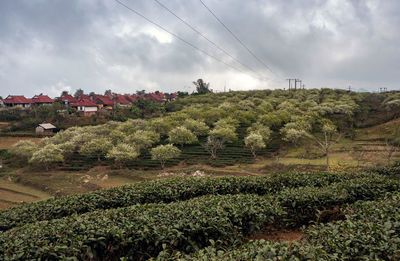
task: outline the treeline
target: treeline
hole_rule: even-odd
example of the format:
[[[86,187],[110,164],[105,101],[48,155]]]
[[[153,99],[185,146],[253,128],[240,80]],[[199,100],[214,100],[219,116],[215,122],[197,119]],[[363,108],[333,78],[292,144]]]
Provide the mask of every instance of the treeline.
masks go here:
[[[272,140],[298,145],[304,142],[315,143],[327,160],[327,166],[329,170],[329,156],[331,145],[343,137],[353,138],[355,128],[362,119],[361,115],[366,112],[371,114],[375,107],[366,108],[364,102],[375,95],[379,96],[380,106],[393,115],[398,112],[397,101],[400,101],[398,93],[373,94],[369,93],[357,93],[340,90],[320,89],[322,90],[299,90],[295,92],[276,90],[218,93],[207,93],[203,95],[192,95],[167,104],[166,108],[169,112],[160,117],[145,119],[132,119],[122,122],[111,121],[102,125],[70,128],[50,138],[46,138],[37,147],[34,143],[24,142],[15,145],[12,152],[23,161],[50,168],[54,163],[66,161],[76,153],[101,160],[106,158],[114,162],[115,166],[122,167],[145,154],[151,154],[152,159],[160,162],[163,168],[168,159],[178,157],[184,146],[199,144],[207,151],[212,159],[217,159],[219,152],[223,150],[230,144],[240,144],[252,153],[255,158]],[[400,144],[397,133],[393,133],[389,138],[391,147]]]

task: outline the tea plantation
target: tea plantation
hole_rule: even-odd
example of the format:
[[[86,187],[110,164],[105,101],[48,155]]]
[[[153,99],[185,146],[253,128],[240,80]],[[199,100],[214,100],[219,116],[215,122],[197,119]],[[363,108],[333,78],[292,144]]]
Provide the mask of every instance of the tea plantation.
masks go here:
[[[51,199],[5,210],[0,212],[0,260],[147,260],[151,258],[161,260],[322,260],[398,260],[400,251],[400,219],[399,168],[374,170],[367,173],[290,173],[256,177],[194,178],[178,178],[150,181],[79,195]],[[246,238],[266,227],[273,227],[279,229],[293,229],[306,228],[300,242],[283,243],[261,240],[248,242]],[[343,218],[321,222],[321,213],[339,208]]]

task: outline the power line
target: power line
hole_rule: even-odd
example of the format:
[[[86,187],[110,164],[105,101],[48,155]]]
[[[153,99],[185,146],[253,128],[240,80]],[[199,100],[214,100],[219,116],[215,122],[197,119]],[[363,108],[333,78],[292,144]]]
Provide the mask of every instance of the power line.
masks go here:
[[[214,56],[199,48],[193,44],[189,42],[172,32],[168,30],[162,26],[151,20],[139,12],[126,5],[120,1],[119,0],[115,0],[116,2],[147,21],[157,27],[173,36],[196,50],[204,54],[221,63],[240,72],[245,73],[244,71],[240,69],[228,64],[220,59]]]
[[[274,73],[267,64],[266,64],[251,51],[236,35],[223,23],[209,7],[201,0],[199,0],[201,3],[212,15],[230,34],[249,52],[257,61],[263,65],[270,71],[273,73]]]
[[[162,3],[158,0],[154,0],[155,2],[174,16],[187,26],[193,31],[195,32],[206,40],[210,43],[215,47],[230,57],[238,63],[247,69],[258,75],[258,73],[254,70],[248,66],[244,64],[239,60],[228,52],[213,41],[211,40],[193,26],[180,17],[169,8]]]

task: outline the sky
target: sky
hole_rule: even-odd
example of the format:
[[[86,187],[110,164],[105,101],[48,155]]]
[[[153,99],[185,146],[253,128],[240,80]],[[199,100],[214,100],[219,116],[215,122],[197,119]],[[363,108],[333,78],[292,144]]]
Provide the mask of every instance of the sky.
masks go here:
[[[222,52],[188,27],[153,0],[119,0],[128,7],[139,12],[202,51],[197,50],[150,23],[114,0],[0,0],[0,95],[4,97],[10,94],[30,97],[36,94],[43,93],[53,97],[57,96],[64,90],[74,93],[79,87],[86,92],[104,93],[108,89],[120,93],[134,93],[138,90],[171,92],[180,91],[194,92],[193,81],[203,78],[214,91],[288,88],[287,78],[297,78],[302,80],[306,88],[348,88],[375,91],[379,88],[399,89],[400,37],[400,1],[396,0],[245,0],[202,0],[215,14],[258,59],[254,58],[210,13],[199,0],[157,0],[227,52]]]

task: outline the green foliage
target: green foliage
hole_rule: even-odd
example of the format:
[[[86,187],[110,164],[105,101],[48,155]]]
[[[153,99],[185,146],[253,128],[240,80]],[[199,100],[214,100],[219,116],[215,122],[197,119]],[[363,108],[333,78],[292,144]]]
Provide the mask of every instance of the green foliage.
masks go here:
[[[100,162],[101,157],[104,157],[113,146],[111,142],[108,139],[104,138],[97,138],[99,139],[94,139],[87,142],[81,147],[79,153],[88,157],[90,157],[95,156]]]
[[[181,152],[180,150],[171,144],[166,144],[168,145],[160,145],[156,147],[151,150],[151,155],[153,160],[156,160],[160,162],[162,168],[164,168],[165,164],[165,162],[169,159],[171,159],[179,156]]]
[[[162,255],[168,258],[168,250],[189,253],[208,246],[215,241],[214,247],[225,247],[238,243],[247,235],[266,225],[296,226],[318,220],[318,212],[336,204],[341,205],[363,200],[372,200],[383,196],[388,192],[398,191],[399,182],[385,178],[356,178],[363,174],[343,175],[328,174],[317,182],[319,175],[314,175],[318,178],[313,180],[314,184],[322,187],[303,187],[284,189],[282,182],[273,183],[280,188],[275,195],[260,196],[255,194],[219,195],[209,195],[184,201],[178,201],[168,204],[138,204],[126,207],[88,212],[80,215],[75,214],[64,218],[28,224],[0,233],[0,256],[10,259],[59,259],[73,257],[80,259],[94,259],[105,260],[123,257],[137,260],[157,255],[163,250]],[[293,255],[305,254],[330,255],[329,248],[336,249],[335,243],[330,243],[325,247],[313,239],[307,242],[303,251],[301,243],[295,243]],[[165,187],[161,192],[173,195],[173,191],[178,191],[185,200],[185,182],[182,187],[175,190],[174,186]],[[285,183],[293,184],[299,181],[304,185],[311,181],[303,178],[295,179],[286,177]],[[118,202],[113,192],[103,204]],[[224,183],[212,186],[215,192],[225,189]],[[136,190],[132,190],[124,196],[140,196]],[[391,234],[392,224],[385,224],[383,226]],[[252,179],[249,185],[258,186],[257,178]],[[306,250],[321,246],[319,251],[315,253]],[[259,187],[266,191],[270,191],[270,187],[265,184]],[[386,207],[389,216],[396,211]],[[293,251],[287,247],[277,252]],[[374,216],[380,220],[383,211]],[[150,191],[158,191],[154,186],[149,186]],[[330,233],[335,235],[335,229],[331,229]],[[350,246],[341,240],[343,246]],[[343,182],[332,183],[335,179]],[[241,193],[237,189],[234,193]],[[77,201],[76,205],[83,204]],[[367,218],[361,222],[367,222]],[[393,219],[393,225],[397,221]],[[371,240],[369,244],[375,244]]]
[[[27,161],[32,157],[33,153],[37,150],[37,146],[34,142],[27,140],[22,140],[13,145],[13,146],[10,150],[11,153],[20,159],[21,159],[26,162]]]
[[[171,130],[168,134],[168,140],[172,143],[178,144],[182,146],[185,144],[192,144],[198,141],[197,137],[189,130],[185,127],[181,126],[182,127],[177,127]]]
[[[194,135],[199,136],[204,136],[208,134],[209,128],[203,121],[197,121],[193,119],[186,119],[183,125],[186,128],[191,131]]]
[[[262,136],[258,133],[250,133],[245,139],[245,145],[250,148],[252,152],[254,157],[256,157],[256,151],[266,147],[266,145],[264,141]]]
[[[44,147],[34,152],[30,160],[29,161],[30,163],[36,166],[43,166],[48,170],[51,165],[58,162],[62,162],[64,159],[62,152],[62,151],[58,146],[51,144],[49,144]]]
[[[111,159],[113,159],[116,164],[122,167],[122,165],[137,158],[140,154],[137,148],[128,144],[120,143],[107,152],[106,158]]]

